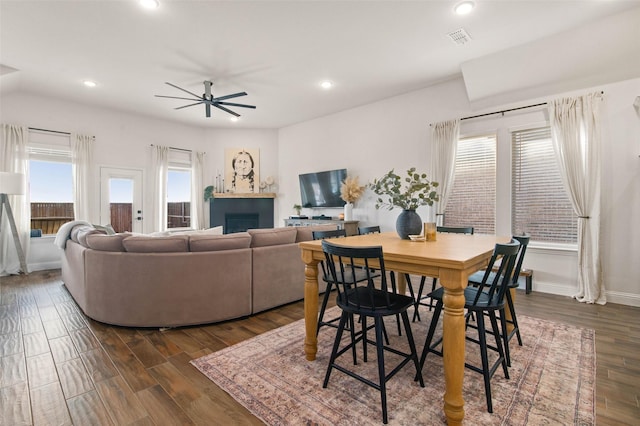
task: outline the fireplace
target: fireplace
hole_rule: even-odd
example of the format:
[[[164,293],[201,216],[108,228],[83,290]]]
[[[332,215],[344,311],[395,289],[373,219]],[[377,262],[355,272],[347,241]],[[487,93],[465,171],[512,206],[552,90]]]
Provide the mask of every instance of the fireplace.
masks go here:
[[[210,201],[210,227],[223,226],[224,234],[247,231],[247,229],[264,228],[270,228],[274,227],[274,194],[269,193],[251,194],[236,194],[216,193]]]
[[[224,233],[230,233],[243,232],[249,229],[259,228],[259,214],[251,213],[226,213],[225,218]]]

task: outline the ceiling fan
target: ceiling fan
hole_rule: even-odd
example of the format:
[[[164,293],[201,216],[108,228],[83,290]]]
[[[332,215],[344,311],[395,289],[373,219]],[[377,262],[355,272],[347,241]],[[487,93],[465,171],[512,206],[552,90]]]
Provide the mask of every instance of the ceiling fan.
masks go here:
[[[210,81],[204,81],[205,93],[201,96],[179,87],[169,82],[164,82],[168,85],[178,89],[194,97],[192,98],[158,95],[154,95],[157,97],[186,100],[196,102],[175,108],[176,109],[180,109],[202,104],[204,104],[206,109],[206,117],[211,117],[211,105],[236,117],[240,117],[241,115],[225,107],[227,106],[248,108],[255,109],[257,106],[229,102],[225,102],[225,100],[247,95],[247,92],[240,92],[224,96],[214,97],[211,90],[213,83]]]

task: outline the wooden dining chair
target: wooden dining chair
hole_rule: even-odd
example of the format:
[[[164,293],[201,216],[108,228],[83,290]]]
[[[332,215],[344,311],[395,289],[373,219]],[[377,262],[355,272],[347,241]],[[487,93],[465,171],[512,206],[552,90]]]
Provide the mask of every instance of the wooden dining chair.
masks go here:
[[[475,365],[465,362],[465,367],[483,375],[487,406],[488,412],[493,413],[490,381],[498,367],[502,366],[505,378],[509,379],[508,368],[500,331],[506,332],[506,323],[502,314],[500,320],[500,329],[498,325],[498,317],[495,313],[504,309],[504,295],[512,278],[520,243],[513,238],[509,244],[496,244],[487,269],[478,287],[467,287],[464,291],[466,316],[475,315],[476,321],[477,339],[467,334],[464,339],[478,345],[480,352],[481,366]],[[437,348],[442,344],[442,337],[433,342],[435,332],[443,306],[444,288],[440,287],[428,295],[436,302],[434,312],[420,360],[420,369],[423,365],[429,352],[443,357],[443,351]],[[489,366],[488,350],[496,352],[497,356],[494,362]],[[495,346],[488,344],[486,335],[493,335],[495,342]],[[485,318],[489,319],[491,330],[486,330]],[[490,272],[496,267],[495,273]],[[502,260],[497,263],[498,258]]]
[[[508,319],[503,308],[498,315],[505,318],[506,323],[510,325],[512,329],[502,335],[505,351],[508,366],[511,366],[509,342],[516,335],[519,347],[523,345],[520,330],[518,324],[514,301],[511,293],[512,289],[518,288],[519,284],[519,279],[522,268],[524,258],[531,236],[526,235],[522,236],[513,236],[512,238],[520,242],[520,246],[515,267],[514,266],[513,278],[509,283],[508,288],[505,294],[506,305],[511,314]],[[480,271],[473,274],[469,277],[469,285],[478,287],[481,284],[485,271]],[[489,281],[493,280],[490,274]],[[491,274],[496,274],[493,270]]]
[[[331,240],[322,240],[322,246],[325,257],[325,263],[332,280],[336,285],[338,292],[336,301],[342,312],[322,388],[327,388],[333,369],[338,370],[380,391],[383,423],[388,423],[386,384],[393,376],[409,363],[413,363],[416,370],[416,377],[421,387],[425,386],[419,366],[416,348],[407,312],[408,308],[413,306],[413,298],[388,291],[382,247],[350,247],[332,244]],[[350,349],[354,349],[359,342],[363,342],[363,360],[367,363],[367,345],[374,345],[377,353],[378,373],[378,381],[365,377],[339,363],[339,357]],[[383,337],[384,317],[401,315],[410,352],[410,354],[385,344]],[[355,314],[362,317],[362,331],[341,348],[342,335],[348,322]],[[390,352],[394,354],[393,360],[401,360],[394,368],[385,369],[385,352]],[[367,334],[366,318],[374,318],[375,340],[371,340]],[[380,272],[380,288],[376,288],[372,274],[372,268]],[[356,281],[356,276],[361,270],[367,273],[367,281]],[[364,269],[357,265],[365,265]]]
[[[324,319],[326,309],[331,292],[336,288],[335,283],[332,279],[331,275],[326,268],[325,262],[320,261],[320,265],[322,273],[322,278],[325,282],[326,286],[321,305],[318,320],[316,334],[318,334],[321,327],[326,326],[337,328],[337,323],[341,317],[336,317],[329,320]],[[312,231],[312,239],[317,240],[331,238],[338,238],[347,237],[345,229],[337,229],[333,230]],[[361,268],[353,278],[357,281],[362,281],[368,279],[367,273]],[[378,272],[371,275],[375,278],[381,276]]]
[[[428,298],[428,296],[423,296],[423,293],[427,277],[423,276],[422,275],[416,299],[416,305],[412,321],[420,320],[419,314],[418,310],[419,306],[428,306],[430,312],[433,307],[433,300],[429,298],[429,304],[421,301]],[[474,227],[449,227],[439,226],[437,228],[437,232],[445,233],[474,234]],[[436,289],[437,282],[437,278],[433,277],[432,280],[432,284],[431,293]],[[410,278],[407,273],[407,285],[412,292],[412,290]]]

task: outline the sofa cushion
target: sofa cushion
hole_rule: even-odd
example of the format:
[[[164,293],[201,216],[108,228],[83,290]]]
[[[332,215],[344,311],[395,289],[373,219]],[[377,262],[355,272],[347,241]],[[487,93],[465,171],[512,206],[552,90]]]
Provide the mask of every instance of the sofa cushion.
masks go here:
[[[287,228],[253,229],[247,231],[251,236],[251,247],[259,247],[295,243],[297,233],[294,228]]]
[[[211,228],[200,230],[192,230],[180,231],[171,233],[171,235],[190,235],[188,236],[197,235],[222,235],[223,233],[223,226],[219,226]]]
[[[94,235],[98,234],[105,235],[106,233],[105,231],[99,230],[92,227],[88,227],[86,228],[80,229],[77,233],[77,235],[78,243],[85,247],[89,247],[87,243],[87,237],[90,235]]]
[[[222,235],[209,235],[203,234],[191,235],[189,244],[191,252],[214,251],[229,250],[249,248],[251,244],[251,237],[246,231],[237,233]]]
[[[124,247],[127,252],[148,253],[173,252],[189,252],[189,243],[188,236],[172,236],[160,237],[138,236],[130,236],[122,241]]]
[[[313,240],[312,231],[320,231],[335,230],[339,227],[334,224],[324,224],[322,225],[304,226],[294,227],[297,231],[297,236],[295,242],[309,241]]]
[[[130,237],[130,235],[122,233],[122,234],[107,235],[99,234],[94,234],[88,235],[86,239],[88,247],[92,249],[101,251],[124,252],[125,250],[122,242],[126,238]]]

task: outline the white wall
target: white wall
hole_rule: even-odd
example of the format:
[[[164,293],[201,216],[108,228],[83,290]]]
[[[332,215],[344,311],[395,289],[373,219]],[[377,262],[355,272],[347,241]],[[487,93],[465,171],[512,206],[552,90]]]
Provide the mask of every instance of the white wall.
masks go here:
[[[462,79],[456,79],[439,85],[307,122],[279,129],[279,158],[282,195],[279,199],[282,220],[292,213],[291,205],[299,202],[298,174],[315,171],[344,167],[353,175],[358,175],[364,184],[392,169],[403,171],[412,166],[428,172],[429,162],[428,156],[430,140],[429,123],[517,106],[544,102],[548,99],[534,99],[514,105],[495,105],[484,111],[471,111]],[[640,227],[637,223],[640,201],[640,120],[632,106],[635,97],[640,95],[640,78],[574,92],[585,93],[591,90],[604,90],[606,99],[603,107],[606,140],[603,155],[602,237],[604,278],[609,301],[640,306],[640,263],[634,260],[640,258]],[[534,269],[534,290],[570,295],[577,290],[577,256],[575,251],[532,247],[524,265]],[[498,155],[509,155],[509,147],[504,145],[509,128],[546,121],[545,111],[538,109],[496,118],[463,121],[460,133],[468,135],[492,131],[502,138]],[[378,224],[385,230],[394,230],[398,211],[375,211],[373,194],[369,191],[356,205],[353,214],[364,225]],[[510,188],[498,192],[497,227],[499,233],[510,234]],[[498,176],[508,177],[511,169],[498,169]],[[306,214],[338,214],[339,210],[324,212],[317,210]],[[421,216],[425,218],[431,213],[422,207]]]
[[[246,130],[197,128],[152,118],[62,101],[55,99],[21,93],[2,96],[1,107],[1,119],[3,123],[18,124],[36,128],[92,135],[96,136],[94,155],[96,166],[94,176],[94,215],[92,222],[99,223],[99,166],[106,166],[144,170],[143,189],[144,193],[143,212],[151,212],[150,144],[161,145],[206,152],[204,173],[205,186],[213,184],[217,170],[223,171],[225,148],[243,147],[260,149],[261,176],[278,175],[277,142],[277,130]],[[59,267],[59,252],[52,246],[52,238],[32,239],[28,262],[32,270]],[[151,232],[151,220],[144,222],[144,232]],[[208,205],[205,212],[208,225]]]
[[[96,162],[101,165],[137,168],[148,171],[149,145],[153,143],[207,152],[205,172],[205,184],[212,184],[216,171],[222,169],[225,147],[259,148],[261,152],[261,176],[273,175],[276,180],[276,226],[282,226],[282,220],[293,213],[292,205],[300,202],[298,174],[345,167],[365,184],[394,167],[399,172],[413,166],[429,172],[430,123],[475,114],[482,111],[471,111],[463,80],[455,79],[432,87],[278,130],[240,130],[195,128],[173,123],[26,94],[12,94],[2,98],[2,122],[96,135]],[[574,93],[583,93],[592,90],[605,90],[604,120],[608,136],[603,154],[602,236],[604,277],[609,301],[640,306],[640,227],[637,222],[640,212],[640,118],[632,107],[635,97],[640,95],[640,78],[604,85]],[[535,270],[534,290],[569,295],[576,289],[577,261],[575,252],[532,247],[525,264]],[[464,122],[461,132],[468,134],[488,130],[504,134],[510,126],[544,120],[544,112],[529,111],[503,120],[487,119]],[[375,210],[372,192],[368,192],[357,204],[353,214],[363,225],[378,224],[385,230],[394,230],[398,211]],[[54,267],[59,252],[44,250],[34,243],[28,262],[31,266]],[[498,232],[510,233],[509,214],[498,208]],[[486,112],[546,100],[532,99],[515,105],[497,105],[487,108]],[[340,209],[316,210],[305,213],[338,216]],[[498,206],[509,206],[508,190],[498,197]],[[424,219],[430,214],[426,207],[418,211]],[[145,210],[150,211],[150,197],[145,198]]]

